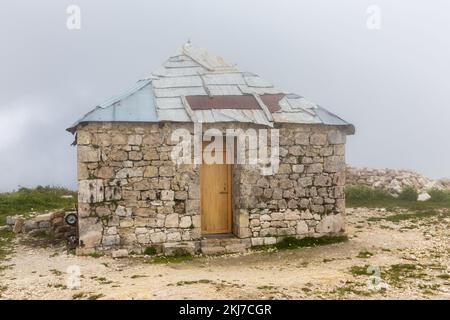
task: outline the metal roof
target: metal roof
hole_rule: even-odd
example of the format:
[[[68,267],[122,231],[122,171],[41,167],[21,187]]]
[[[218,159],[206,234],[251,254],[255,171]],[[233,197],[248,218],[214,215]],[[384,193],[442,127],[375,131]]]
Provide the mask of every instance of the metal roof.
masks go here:
[[[120,96],[112,98],[98,106],[79,120],[67,130],[71,132],[75,132],[79,124],[90,122],[233,122],[242,122],[253,123],[272,127],[276,123],[322,124],[329,125],[344,126],[350,134],[354,133],[354,127],[350,124],[319,106],[298,95],[289,93],[277,88],[254,73],[240,71],[232,64],[204,49],[195,47],[190,44],[186,43],[147,79],[138,81],[134,86]]]

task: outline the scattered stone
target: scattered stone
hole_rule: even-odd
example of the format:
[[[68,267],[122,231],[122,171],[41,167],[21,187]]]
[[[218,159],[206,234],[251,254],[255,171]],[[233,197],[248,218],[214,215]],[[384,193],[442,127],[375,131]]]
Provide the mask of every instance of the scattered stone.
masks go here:
[[[423,194],[434,188],[441,189],[446,189],[450,190],[450,184],[446,184],[446,179],[434,180],[428,178],[423,175],[416,172],[405,170],[378,169],[366,168],[357,168],[348,166],[346,169],[346,185],[362,185],[385,190],[395,196],[399,195],[405,187],[412,187],[417,190],[419,194]],[[418,200],[422,202],[427,200]]]
[[[431,199],[431,197],[428,193],[424,192],[425,193],[422,193],[418,195],[418,199],[416,200],[421,201],[426,201],[430,199]]]
[[[25,219],[21,218],[17,218],[15,221],[13,229],[13,232],[17,234],[22,232],[24,227],[25,221]]]
[[[329,215],[324,217],[319,223],[316,228],[317,233],[340,233],[344,231],[345,231],[345,221],[343,217],[339,214],[335,215]]]
[[[118,249],[120,250],[116,250],[112,252],[112,257],[115,258],[124,258],[128,257],[128,251],[125,249]]]
[[[163,246],[163,252],[166,256],[187,255],[193,255],[197,254],[199,248],[197,244],[194,242],[181,242],[179,243],[164,243]]]

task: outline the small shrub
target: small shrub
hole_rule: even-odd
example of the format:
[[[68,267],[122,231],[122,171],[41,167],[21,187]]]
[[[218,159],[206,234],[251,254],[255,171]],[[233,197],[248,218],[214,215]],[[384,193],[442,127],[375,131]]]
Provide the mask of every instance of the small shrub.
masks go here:
[[[352,201],[364,201],[379,200],[394,199],[387,191],[381,189],[377,189],[366,186],[348,186],[345,190],[347,200]]]
[[[366,266],[352,266],[350,269],[350,273],[355,276],[369,275],[368,270],[369,265],[364,265]]]
[[[167,256],[162,255],[160,256],[156,256],[148,260],[148,263],[162,264],[169,263],[179,263],[192,260],[194,259],[194,256],[185,252],[186,251],[175,251],[173,255]]]
[[[382,278],[386,280],[389,284],[398,287],[402,287],[405,283],[405,279],[409,278],[416,279],[421,279],[427,275],[420,270],[415,264],[395,264],[390,266],[390,268],[381,273]]]
[[[102,293],[98,294],[92,294],[86,299],[91,300],[97,300],[104,297],[104,294],[100,294]]]
[[[134,279],[142,278],[149,277],[145,275],[141,275],[135,274],[137,275],[133,275],[129,278]]]
[[[405,220],[411,220],[416,219],[429,218],[434,217],[439,215],[439,211],[433,210],[429,210],[427,211],[419,211],[411,213],[401,213],[388,216],[384,218],[385,220],[393,222],[399,222]]]
[[[399,195],[399,199],[402,200],[413,201],[417,201],[418,196],[418,192],[417,191],[414,187],[408,186],[404,188],[403,189]]]
[[[84,298],[86,294],[83,292],[78,292],[80,293],[73,294],[72,299],[75,300],[81,299]]]
[[[429,195],[431,196],[430,201],[435,202],[450,202],[450,191],[446,190],[444,190],[436,189],[436,188],[429,191],[428,192]]]
[[[7,230],[0,230],[0,261],[1,261],[6,258],[6,256],[13,252],[13,250],[11,246],[12,241],[15,235],[13,231]]]
[[[143,254],[144,252],[144,255],[156,255],[157,253],[157,251],[155,247],[148,247],[144,250]]]
[[[363,250],[362,252],[361,250],[357,256],[359,258],[361,258],[366,259],[371,257],[372,255],[373,257],[373,253],[370,252],[366,250]]]
[[[310,247],[330,244],[344,242],[348,240],[348,236],[342,235],[344,236],[333,236],[311,237],[307,237],[299,239],[292,237],[287,237],[283,239],[274,246],[279,250],[288,249],[293,249],[303,247]]]

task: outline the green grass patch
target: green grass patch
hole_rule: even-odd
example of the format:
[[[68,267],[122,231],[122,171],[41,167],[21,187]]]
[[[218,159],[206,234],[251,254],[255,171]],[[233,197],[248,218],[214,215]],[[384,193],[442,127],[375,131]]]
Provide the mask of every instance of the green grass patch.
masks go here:
[[[77,201],[77,193],[68,189],[57,187],[44,186],[39,186],[35,188],[20,188],[16,191],[4,193],[0,193],[0,225],[5,224],[5,220],[7,215],[23,214],[32,211],[41,211],[53,209],[74,209]],[[71,196],[71,198],[63,198],[63,196]]]
[[[104,297],[106,295],[102,294],[92,294],[88,296],[87,299],[88,300],[97,300]]]
[[[77,300],[82,299],[86,296],[86,293],[82,292],[74,294],[73,293],[72,298],[73,300]]]
[[[148,247],[144,250],[143,254],[146,255],[152,256],[157,254],[157,249],[154,247]]]
[[[176,283],[176,286],[180,286],[196,284],[206,284],[213,283],[213,281],[206,279],[199,279],[201,280],[187,281],[180,281]]]
[[[379,189],[372,188],[365,186],[348,186],[345,190],[346,197],[347,201],[352,201],[359,202],[357,201],[365,202],[381,201],[390,200],[394,198],[386,191]]]
[[[373,253],[370,252],[366,250],[363,250],[362,252],[361,250],[357,256],[357,258],[361,258],[366,259],[371,257],[372,255],[373,257]]]
[[[414,201],[412,202],[417,201],[418,197],[418,193],[416,189],[414,187],[408,186],[404,188],[399,195],[398,200]]]
[[[338,298],[343,298],[351,294],[359,296],[369,297],[375,293],[372,291],[362,290],[362,288],[364,288],[362,284],[360,284],[346,283],[344,286],[338,287],[331,291],[330,293],[333,295],[337,295]]]
[[[129,278],[134,279],[142,278],[149,277],[145,275],[141,275],[135,274],[137,275],[133,275]]]
[[[380,279],[382,282],[386,282],[390,285],[397,287],[403,287],[408,279],[423,279],[427,276],[418,265],[412,264],[403,263],[399,264],[395,264],[388,267],[384,267],[380,269]],[[350,269],[350,273],[354,276],[364,276],[369,277],[375,274],[373,268],[371,271],[368,264],[363,266],[352,266]]]
[[[438,277],[438,278],[446,280],[450,279],[450,275],[448,274],[441,274],[436,276]]]
[[[403,287],[405,280],[410,279],[422,279],[427,276],[416,264],[408,264],[402,263],[400,264],[396,264],[392,265],[388,268],[381,272],[381,277],[383,281],[385,281],[391,285],[398,287]]]
[[[393,222],[399,222],[405,220],[411,220],[427,218],[437,216],[441,213],[435,210],[431,210],[429,211],[422,211],[411,213],[401,213],[393,215],[388,216],[384,218],[385,220]]]
[[[47,287],[52,288],[63,289],[63,290],[67,289],[67,286],[62,284],[47,284]]]
[[[366,266],[352,266],[350,269],[350,273],[355,276],[369,275],[368,270],[369,265],[364,265]]]
[[[422,202],[416,201],[417,199],[416,194],[414,189],[405,188],[398,198],[395,198],[386,191],[365,186],[348,186],[345,190],[347,207],[385,208],[389,211],[398,208],[407,208],[411,210],[429,210],[441,208],[450,208],[450,191],[443,191],[435,189],[429,191],[431,198],[430,200]]]
[[[105,294],[91,294],[83,292],[79,292],[81,293],[77,293],[72,296],[72,299],[75,300],[85,299],[90,300],[97,300],[105,296],[103,295]]]
[[[449,215],[445,213],[442,213],[434,209],[429,209],[431,210],[418,210],[415,212],[411,212],[394,214],[383,217],[369,217],[367,220],[371,222],[376,222],[384,220],[386,221],[395,222],[395,223],[407,220],[418,220],[423,219],[430,218],[442,215]],[[409,227],[410,229],[418,227],[414,225],[413,225]]]
[[[432,189],[433,190],[429,190],[428,193],[431,197],[431,198],[429,201],[437,203],[445,203],[449,204],[450,202],[450,190],[446,190]]]
[[[8,287],[3,285],[0,285],[0,298],[1,298],[3,293],[8,289]]]
[[[344,235],[340,236],[333,236],[311,237],[307,237],[299,239],[292,237],[287,237],[283,239],[274,246],[280,250],[300,248],[303,247],[310,247],[326,245],[348,241],[348,237]]]
[[[15,235],[12,231],[6,230],[0,230],[0,261],[4,260],[8,254],[9,255],[13,251],[12,246],[12,241]]]
[[[97,277],[95,276],[90,278],[97,281],[101,284],[104,285],[113,283],[114,282],[107,279],[104,277]]]
[[[49,271],[53,274],[57,276],[59,276],[63,275],[63,272],[60,271],[56,269],[50,269]]]
[[[311,237],[307,237],[299,239],[292,237],[288,237],[284,238],[276,244],[270,245],[255,246],[251,250],[258,251],[275,252],[279,250],[288,250],[305,247],[311,247],[327,245],[336,243],[340,243],[348,241],[348,237],[345,235],[340,236],[331,236]]]
[[[160,256],[156,256],[146,261],[149,263],[159,264],[176,263],[181,263],[186,261],[190,261],[194,259],[194,256],[187,254],[177,254],[179,255],[167,256],[162,255]]]

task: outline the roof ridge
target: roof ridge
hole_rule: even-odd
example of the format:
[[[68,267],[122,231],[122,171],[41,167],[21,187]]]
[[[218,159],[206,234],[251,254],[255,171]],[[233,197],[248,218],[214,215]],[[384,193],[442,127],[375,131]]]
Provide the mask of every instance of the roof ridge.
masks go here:
[[[207,49],[193,46],[190,42],[184,44],[181,48],[181,52],[188,57],[209,71],[225,71],[225,70],[229,71],[233,70],[238,72],[236,65],[228,62],[222,57],[213,53]]]

